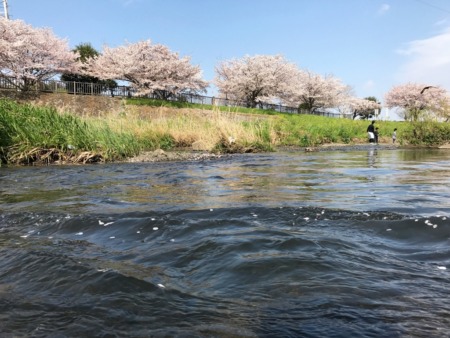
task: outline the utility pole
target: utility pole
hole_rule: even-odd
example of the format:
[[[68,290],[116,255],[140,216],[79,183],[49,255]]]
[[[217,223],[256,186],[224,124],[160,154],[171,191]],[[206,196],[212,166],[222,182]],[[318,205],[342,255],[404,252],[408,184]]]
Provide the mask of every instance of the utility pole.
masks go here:
[[[3,13],[2,13],[4,17],[4,18],[8,20],[9,19],[8,8],[7,0],[2,0],[3,4]]]

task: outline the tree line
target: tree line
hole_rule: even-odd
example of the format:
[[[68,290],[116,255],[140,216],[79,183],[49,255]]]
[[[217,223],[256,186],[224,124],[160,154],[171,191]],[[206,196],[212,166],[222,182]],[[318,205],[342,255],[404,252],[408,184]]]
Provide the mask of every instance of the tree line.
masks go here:
[[[49,28],[35,28],[21,20],[9,20],[0,18],[0,77],[21,91],[26,92],[30,90],[39,82],[60,76],[62,81],[98,83],[110,88],[117,86],[117,81],[126,81],[136,94],[144,96],[150,94],[161,99],[168,99],[179,94],[190,94],[199,95],[206,92],[210,83],[203,78],[201,68],[197,65],[193,65],[189,57],[180,55],[161,44],[153,44],[150,40],[128,43],[114,48],[105,46],[100,53],[88,43],[83,43],[70,50],[67,40],[59,38]],[[374,97],[358,98],[353,95],[352,88],[333,75],[323,75],[301,68],[281,55],[246,55],[241,58],[226,60],[218,63],[215,68],[215,77],[212,82],[218,89],[220,98],[244,102],[249,107],[257,107],[266,104],[280,104],[293,107],[313,113],[319,109],[333,108],[343,114],[353,114],[354,118],[372,118],[374,111],[382,108],[381,103]],[[450,108],[448,92],[437,85],[429,85],[414,83],[408,83],[393,87],[385,96],[385,107],[396,108],[405,120],[418,121],[422,119],[440,117],[448,120]]]

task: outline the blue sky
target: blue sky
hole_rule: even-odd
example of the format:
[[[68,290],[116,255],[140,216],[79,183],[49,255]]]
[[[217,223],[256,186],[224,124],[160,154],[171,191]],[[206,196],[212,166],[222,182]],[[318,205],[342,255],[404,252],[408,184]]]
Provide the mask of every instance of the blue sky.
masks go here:
[[[154,43],[161,43],[183,56],[191,56],[193,64],[199,65],[203,71],[204,78],[209,81],[215,77],[214,68],[220,61],[247,55],[265,54],[270,55],[281,54],[299,66],[320,74],[333,74],[354,89],[354,94],[359,97],[375,96],[382,102],[384,95],[392,86],[408,82],[418,82],[442,86],[450,91],[450,0],[230,0],[8,0],[10,19],[21,19],[35,27],[50,27],[57,36],[68,39],[70,46],[90,42],[99,52],[105,44],[111,47],[149,39]],[[208,94],[214,95],[214,88]]]

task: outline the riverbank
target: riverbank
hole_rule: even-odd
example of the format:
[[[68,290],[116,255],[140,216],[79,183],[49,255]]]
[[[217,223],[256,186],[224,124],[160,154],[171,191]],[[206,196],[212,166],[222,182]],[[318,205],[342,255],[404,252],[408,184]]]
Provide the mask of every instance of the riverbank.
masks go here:
[[[354,144],[330,143],[312,147],[305,147],[291,146],[279,147],[272,152],[296,152],[301,153],[320,152],[335,151],[346,152],[359,151],[382,150],[412,149],[413,148],[421,149],[425,148],[440,149],[446,149],[450,150],[450,144],[446,144],[436,147],[430,147],[381,143],[377,144],[363,143]],[[201,152],[189,150],[163,151],[165,150],[158,149],[154,151],[146,151],[134,157],[128,158],[125,162],[137,163],[140,162],[157,162],[188,161],[203,161],[223,159],[233,155],[234,154],[219,154],[207,152]]]
[[[216,109],[210,110],[124,105],[122,111],[103,112],[95,115],[64,112],[53,107],[19,103],[11,100],[0,100],[0,160],[3,164],[16,165],[81,164],[109,162],[143,162],[201,160],[221,158],[225,154],[267,152],[274,152],[285,149],[310,152],[329,150],[364,149],[373,145],[368,144],[366,132],[367,122],[310,115],[255,112],[248,113]],[[377,121],[380,131],[380,144],[376,146],[388,149],[391,145],[390,132],[397,128],[399,146],[412,145],[436,147],[446,143],[450,138],[450,128],[448,124],[426,123],[421,124],[387,121]]]
[[[143,152],[137,156],[129,158],[124,162],[138,163],[139,162],[156,162],[189,161],[195,161],[216,160],[226,158],[234,154],[219,154],[207,152],[200,152],[189,150],[166,151],[159,149],[154,151],[149,151]],[[334,151],[362,151],[374,149],[379,150],[395,150],[403,147],[395,145],[383,144],[355,144],[351,145],[345,144],[327,144],[315,147],[296,147],[292,146],[288,147],[280,147],[272,152],[296,152],[300,153]]]
[[[208,152],[199,152],[183,150],[184,151],[165,151],[160,149],[153,151],[147,151],[143,152],[136,156],[126,159],[125,162],[137,163],[140,162],[162,162],[166,161],[170,162],[175,161],[195,161],[214,160],[222,158],[228,155],[210,153]]]

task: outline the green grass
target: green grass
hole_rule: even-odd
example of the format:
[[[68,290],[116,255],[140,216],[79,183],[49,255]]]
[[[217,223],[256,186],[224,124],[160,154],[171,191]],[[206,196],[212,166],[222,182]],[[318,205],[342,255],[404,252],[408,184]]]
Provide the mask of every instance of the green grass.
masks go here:
[[[341,143],[345,144],[362,143],[367,143],[367,127],[370,122],[361,120],[356,120],[332,118],[309,115],[291,115],[289,116],[284,116],[285,123],[280,125],[282,127],[280,131],[289,136],[284,138],[283,142],[289,144],[295,144],[295,139],[298,140],[297,145],[302,146],[314,146],[327,143]],[[390,142],[394,128],[398,129],[397,133],[399,142],[410,143],[408,131],[411,129],[411,125],[405,122],[383,121],[377,121],[376,125],[379,129],[380,139],[386,143]]]
[[[180,108],[186,108],[208,110],[216,110],[224,112],[242,113],[271,115],[280,114],[280,113],[274,110],[267,110],[256,108],[251,108],[232,106],[218,106],[206,104],[201,104],[185,102],[171,101],[167,101],[158,99],[142,98],[126,98],[126,104],[133,105],[148,106],[157,107]]]
[[[135,140],[132,134],[125,132],[121,133],[113,132],[108,125],[91,124],[75,116],[67,114],[59,114],[55,109],[49,108],[36,107],[29,105],[18,104],[9,100],[0,100],[0,156],[3,162],[27,164],[37,161],[72,160],[76,157],[78,162],[98,160],[113,160],[138,154],[140,150],[140,146]]]

